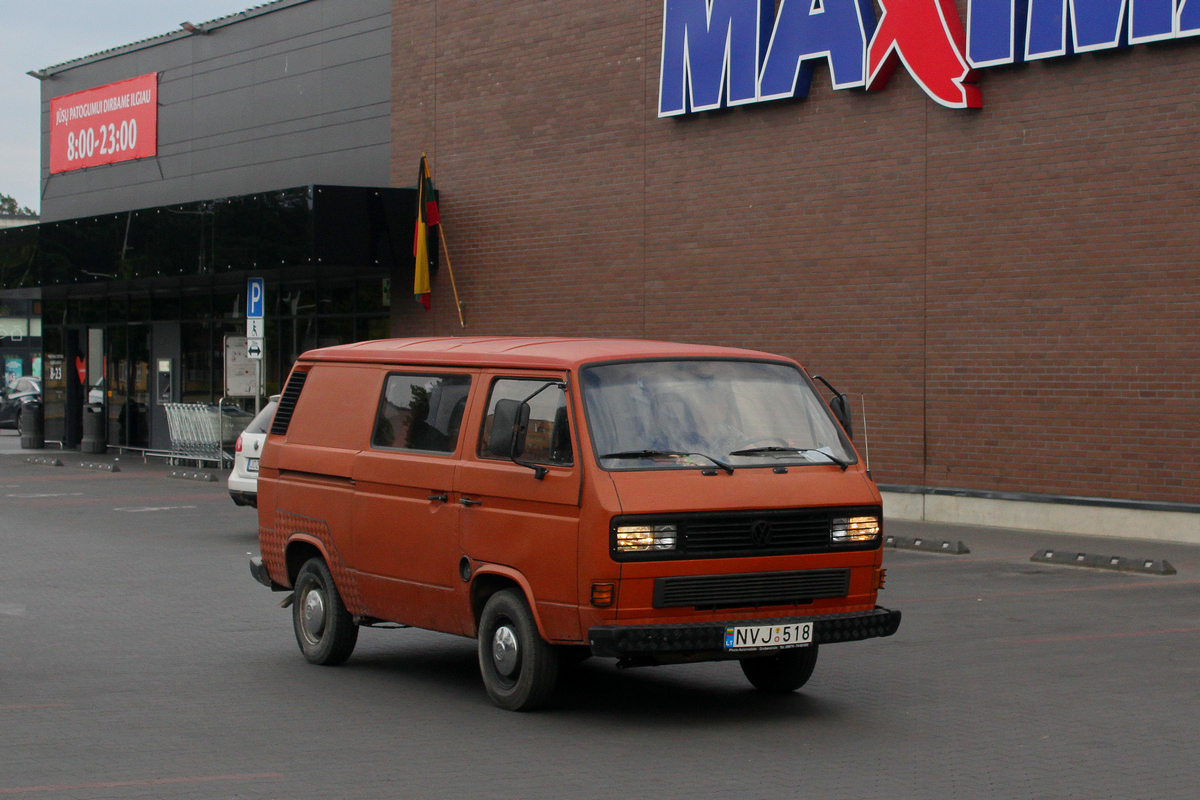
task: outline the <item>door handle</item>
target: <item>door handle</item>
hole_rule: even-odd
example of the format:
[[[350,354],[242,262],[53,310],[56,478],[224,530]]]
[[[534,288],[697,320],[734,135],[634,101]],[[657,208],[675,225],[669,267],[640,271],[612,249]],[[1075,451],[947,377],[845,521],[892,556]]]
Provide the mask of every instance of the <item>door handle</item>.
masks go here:
[[[428,501],[435,501],[444,503],[448,501],[448,494],[442,493],[444,494],[437,494],[428,496]]]
[[[483,501],[475,500],[465,497],[459,499],[459,503],[465,507],[481,505]]]

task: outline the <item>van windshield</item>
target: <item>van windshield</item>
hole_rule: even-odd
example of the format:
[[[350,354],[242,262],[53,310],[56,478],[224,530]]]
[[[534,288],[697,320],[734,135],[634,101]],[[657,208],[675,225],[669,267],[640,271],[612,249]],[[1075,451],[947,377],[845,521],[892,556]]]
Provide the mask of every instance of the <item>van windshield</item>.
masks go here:
[[[807,378],[791,365],[767,362],[707,360],[622,362],[586,368],[582,374],[585,408],[593,445],[602,467],[614,470],[640,470],[721,466],[748,467],[855,463],[857,459],[829,410]]]

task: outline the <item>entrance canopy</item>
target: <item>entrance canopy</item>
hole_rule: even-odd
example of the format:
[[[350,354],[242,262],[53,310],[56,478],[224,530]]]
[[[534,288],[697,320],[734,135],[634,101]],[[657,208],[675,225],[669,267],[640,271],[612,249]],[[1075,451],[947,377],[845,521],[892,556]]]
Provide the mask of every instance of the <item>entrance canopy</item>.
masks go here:
[[[325,264],[401,273],[412,270],[412,238],[416,199],[416,190],[315,185],[25,226],[0,231],[0,290],[88,285],[108,281],[132,281],[173,276],[190,276],[284,268],[310,264]]]
[[[37,312],[38,352],[23,354],[22,372],[43,373],[47,439],[71,446],[79,442],[84,405],[105,406],[109,444],[156,449],[167,446],[164,405],[173,402],[216,403],[226,394],[223,353],[228,337],[244,337],[247,278],[264,280],[262,395],[275,394],[299,354],[314,347],[387,337],[392,284],[412,286],[416,190],[316,185],[40,224],[0,231],[0,303],[15,307],[17,299]]]

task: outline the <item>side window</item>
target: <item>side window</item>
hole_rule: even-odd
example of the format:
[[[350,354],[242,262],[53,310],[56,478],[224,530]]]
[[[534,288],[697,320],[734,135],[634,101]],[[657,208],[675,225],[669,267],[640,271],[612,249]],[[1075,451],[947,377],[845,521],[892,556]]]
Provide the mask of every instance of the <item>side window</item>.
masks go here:
[[[395,448],[445,453],[455,452],[470,385],[470,375],[390,374],[386,380],[371,440],[373,447]]]
[[[568,466],[573,463],[573,442],[568,419],[566,393],[552,384],[530,400],[530,410],[525,447],[520,460],[533,463]],[[479,456],[487,458],[504,458],[488,451],[488,443],[497,403],[501,400],[524,400],[547,383],[546,379],[498,379],[493,383],[480,443]]]

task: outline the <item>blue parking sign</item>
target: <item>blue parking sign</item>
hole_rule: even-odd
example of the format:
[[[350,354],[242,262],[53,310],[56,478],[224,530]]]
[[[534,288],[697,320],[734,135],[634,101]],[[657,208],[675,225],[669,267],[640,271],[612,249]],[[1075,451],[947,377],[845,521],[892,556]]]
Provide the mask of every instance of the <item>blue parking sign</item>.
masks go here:
[[[264,279],[260,278],[248,278],[247,297],[247,310],[246,315],[248,319],[261,318],[264,316],[265,297],[264,284]]]

